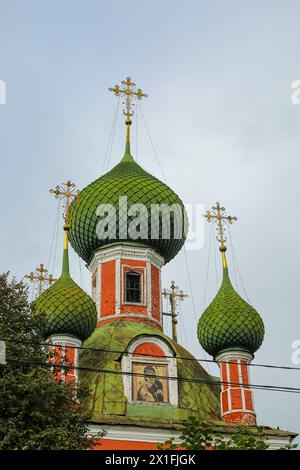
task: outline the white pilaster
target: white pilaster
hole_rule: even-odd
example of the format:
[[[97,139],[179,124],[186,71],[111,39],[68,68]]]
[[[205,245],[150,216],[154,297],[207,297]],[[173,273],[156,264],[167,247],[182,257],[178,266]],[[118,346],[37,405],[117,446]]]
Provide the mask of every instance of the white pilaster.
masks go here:
[[[149,261],[147,261],[146,264],[146,282],[147,302],[147,315],[150,319],[151,318],[152,302],[152,291],[151,272],[151,265]]]
[[[121,279],[120,275],[121,271],[121,260],[120,256],[116,258],[115,263],[115,315],[119,315],[121,312]]]
[[[97,316],[98,320],[100,319],[101,301],[101,287],[102,289],[101,282],[101,278],[102,264],[100,263],[99,262],[97,266],[96,285],[96,300]]]

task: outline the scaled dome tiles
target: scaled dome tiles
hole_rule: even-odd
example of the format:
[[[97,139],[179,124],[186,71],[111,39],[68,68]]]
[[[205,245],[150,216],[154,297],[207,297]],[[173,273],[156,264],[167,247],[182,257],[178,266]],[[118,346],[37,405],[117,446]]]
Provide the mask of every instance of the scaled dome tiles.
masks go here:
[[[164,258],[166,263],[176,256],[184,244],[185,238],[184,223],[187,224],[187,218],[183,203],[177,195],[165,184],[145,171],[137,164],[129,153],[125,153],[123,159],[110,171],[96,180],[81,191],[80,196],[73,201],[70,208],[70,242],[75,251],[88,263],[91,259],[93,253],[100,248],[112,243],[127,242],[141,243],[154,249]],[[124,217],[124,213],[119,209],[120,199],[126,197],[128,210],[133,204],[143,204],[147,209],[146,213],[139,212],[140,225],[138,229],[141,235],[137,238],[130,237],[130,230],[128,235],[125,239],[120,232],[120,228],[127,233],[128,226],[134,217],[129,215]],[[114,217],[116,221],[115,235],[109,235],[105,238],[100,238],[97,234],[97,228],[100,218],[97,214],[97,208],[104,204],[111,204],[116,212],[107,218],[109,224],[114,224]],[[151,205],[157,205],[162,206],[163,204],[169,207],[176,205],[177,211],[170,211],[170,236],[165,238],[162,231],[162,220],[161,215],[158,223],[151,223]],[[176,227],[181,228],[180,239],[176,233]],[[151,231],[155,231],[158,236],[152,238]]]
[[[209,355],[215,356],[223,351],[237,349],[243,350],[253,354],[261,346],[264,336],[264,324],[258,312],[238,295],[236,291],[234,290],[229,277],[227,267],[223,272],[223,282],[215,298],[206,309],[200,318],[198,324],[198,337],[202,346]]]

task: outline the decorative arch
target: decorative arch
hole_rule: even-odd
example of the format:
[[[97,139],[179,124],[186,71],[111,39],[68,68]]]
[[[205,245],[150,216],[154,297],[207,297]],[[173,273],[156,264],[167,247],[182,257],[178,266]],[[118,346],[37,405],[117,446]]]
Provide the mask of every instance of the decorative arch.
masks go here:
[[[124,391],[126,397],[129,403],[138,405],[163,406],[169,405],[174,406],[178,406],[178,381],[169,378],[177,378],[177,364],[174,351],[166,341],[158,337],[143,336],[132,341],[127,351],[123,356],[121,361],[122,371],[126,373],[123,375]]]

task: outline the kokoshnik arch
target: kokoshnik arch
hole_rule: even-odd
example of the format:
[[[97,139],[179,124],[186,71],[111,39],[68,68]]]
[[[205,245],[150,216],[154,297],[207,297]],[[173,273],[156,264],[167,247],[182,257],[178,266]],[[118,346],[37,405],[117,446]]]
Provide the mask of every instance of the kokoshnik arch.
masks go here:
[[[187,218],[183,202],[168,186],[144,170],[133,158],[130,147],[130,131],[133,112],[132,101],[143,99],[147,95],[128,78],[109,90],[119,97],[124,97],[125,108],[126,140],[124,156],[116,166],[77,193],[71,181],[51,191],[55,196],[65,200],[65,232],[62,271],[61,276],[47,290],[40,294],[35,302],[35,312],[45,316],[44,336],[52,351],[56,350],[62,363],[78,367],[61,373],[62,380],[81,382],[88,385],[90,392],[89,397],[81,406],[87,407],[92,413],[90,432],[94,432],[106,425],[109,433],[99,443],[98,449],[156,449],[156,444],[176,436],[179,425],[189,416],[208,421],[213,429],[221,430],[226,435],[234,433],[238,424],[246,425],[255,434],[258,428],[250,379],[249,364],[264,338],[264,325],[260,316],[234,289],[230,280],[226,257],[225,221],[231,223],[237,218],[225,215],[225,210],[218,202],[205,216],[207,220],[217,223],[223,267],[223,281],[217,295],[199,318],[198,337],[201,345],[220,366],[220,378],[212,377],[192,355],[178,343],[176,335],[171,338],[163,332],[161,269],[177,255],[185,243]],[[139,224],[140,233],[148,235],[140,238],[123,236],[131,219],[123,220],[119,205],[120,198],[125,196],[129,207],[141,204],[150,212],[152,206],[177,207],[176,211],[171,212],[169,237],[164,237],[163,217],[154,220],[140,213]],[[75,251],[86,263],[91,274],[92,298],[71,279],[68,256],[69,241]],[[99,221],[98,208],[104,205],[113,205],[116,224],[114,236],[97,237],[97,227]],[[272,448],[278,448],[290,442],[295,434],[263,426],[263,432]],[[80,367],[97,369],[107,372],[80,370]],[[180,238],[177,227],[184,221]],[[150,236],[154,229],[159,235],[155,239]]]

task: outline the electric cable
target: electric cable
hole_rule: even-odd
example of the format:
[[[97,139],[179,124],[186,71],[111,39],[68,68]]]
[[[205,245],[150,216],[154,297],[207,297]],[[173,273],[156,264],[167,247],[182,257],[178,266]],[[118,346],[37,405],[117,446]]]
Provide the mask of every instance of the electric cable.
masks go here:
[[[294,393],[300,394],[300,388],[273,385],[251,384],[246,384],[238,382],[210,380],[199,378],[198,379],[194,378],[173,376],[151,375],[151,377],[171,381],[195,383],[213,386],[221,385],[236,386],[247,389]],[[107,374],[143,377],[148,374],[143,373],[124,371],[110,370],[79,366],[69,365],[54,363],[47,363],[36,361],[28,361],[24,360],[10,359],[10,362],[16,365],[23,365],[62,369],[69,370],[74,370]]]
[[[93,348],[81,346],[67,346],[70,348],[86,351],[102,352],[115,354],[126,355],[135,355],[138,357],[146,357],[170,359],[174,359],[185,361],[190,361],[205,362],[217,364],[213,359],[197,358],[192,357],[172,356],[165,355],[161,356],[156,354],[145,353],[141,354],[137,354],[133,352],[117,350],[113,349],[97,348]],[[282,366],[269,364],[255,363],[249,363],[246,365],[253,367],[258,367],[279,369],[286,370],[300,370],[300,367],[286,366]],[[41,346],[46,346],[48,347],[54,344],[47,342],[35,342],[27,340],[21,340],[0,338],[0,341],[10,342],[17,343]],[[237,364],[233,361],[221,361],[219,362],[231,364]]]

